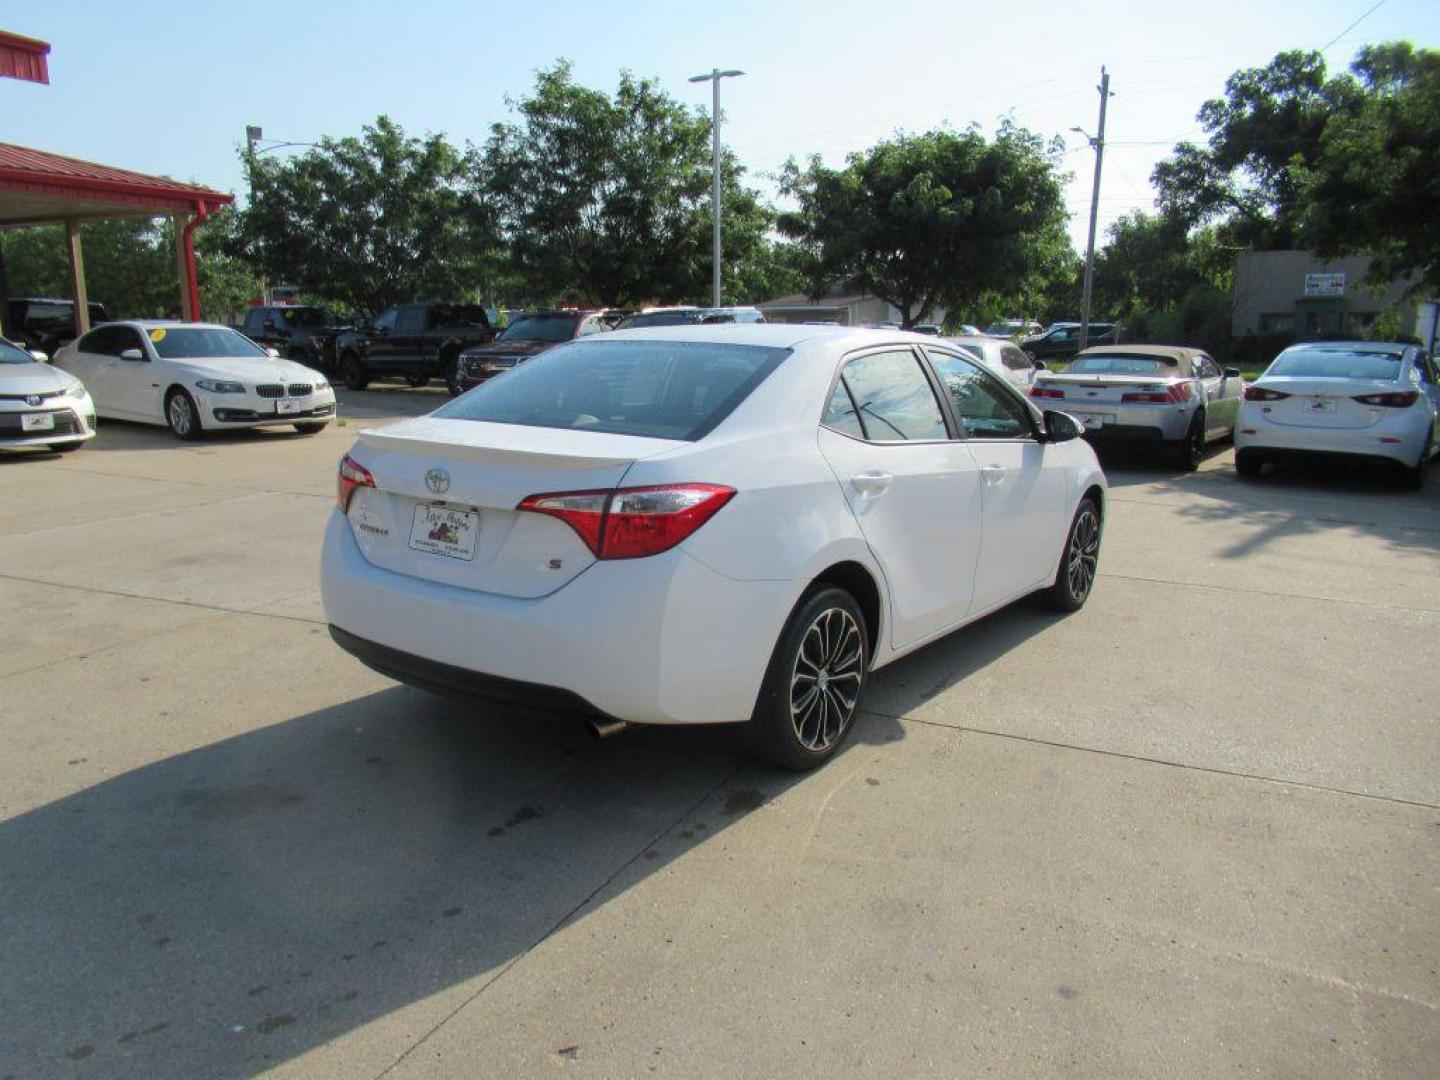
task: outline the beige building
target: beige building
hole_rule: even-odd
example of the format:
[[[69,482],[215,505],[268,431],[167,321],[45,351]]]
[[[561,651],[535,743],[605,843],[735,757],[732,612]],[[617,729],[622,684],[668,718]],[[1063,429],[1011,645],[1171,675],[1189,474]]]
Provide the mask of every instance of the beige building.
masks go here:
[[[1244,251],[1237,259],[1233,289],[1232,334],[1286,334],[1300,340],[1339,335],[1363,335],[1383,310],[1398,308],[1407,333],[1415,321],[1417,301],[1406,296],[1414,281],[1395,281],[1377,288],[1365,281],[1372,260],[1367,256],[1351,256],[1325,261],[1306,251]]]

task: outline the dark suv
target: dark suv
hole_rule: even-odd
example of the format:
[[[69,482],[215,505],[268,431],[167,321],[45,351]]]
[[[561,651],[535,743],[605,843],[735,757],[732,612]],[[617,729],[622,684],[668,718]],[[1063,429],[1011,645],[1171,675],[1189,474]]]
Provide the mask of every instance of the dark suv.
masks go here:
[[[1068,361],[1074,358],[1080,350],[1080,335],[1081,323],[1054,323],[1042,333],[1020,341],[1020,347],[1032,361],[1042,365],[1048,361]],[[1087,347],[1097,345],[1114,345],[1118,342],[1117,324],[1106,322],[1091,322],[1089,326]]]
[[[604,310],[563,310],[537,312],[512,323],[489,345],[464,350],[459,359],[459,382],[462,390],[467,390],[561,343],[612,329],[617,319],[617,313]]]
[[[41,350],[52,357],[56,350],[76,338],[74,301],[70,299],[26,297],[9,299],[3,318],[3,331],[6,336],[30,349]],[[88,305],[91,326],[110,321],[109,316],[102,304],[91,301]]]
[[[341,333],[335,343],[338,375],[348,389],[363,390],[376,375],[401,375],[413,387],[423,386],[433,377],[443,378],[452,395],[462,392],[457,380],[456,361],[463,349],[493,340],[497,332],[482,307],[470,303],[420,302],[394,305],[363,326]]]
[[[336,356],[334,347],[339,334],[352,328],[338,320],[325,308],[300,305],[258,306],[247,310],[241,332],[261,346],[275,348],[281,355],[324,371],[333,371]]]
[[[633,329],[649,327],[704,324],[764,323],[763,313],[753,307],[729,307],[713,308],[691,307],[667,307],[650,309],[629,315],[614,328],[619,329]]]

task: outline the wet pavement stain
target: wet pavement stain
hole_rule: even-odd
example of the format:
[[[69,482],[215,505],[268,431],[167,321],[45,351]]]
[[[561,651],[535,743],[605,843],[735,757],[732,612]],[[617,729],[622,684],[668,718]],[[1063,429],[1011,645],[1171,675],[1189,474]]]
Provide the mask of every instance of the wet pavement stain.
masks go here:
[[[1061,983],[1056,988],[1056,993],[1063,999],[1068,1000],[1072,1000],[1080,996],[1080,991],[1068,985]]]
[[[643,858],[648,861],[652,861],[658,858],[658,852],[651,850],[647,850],[642,853]]]
[[[66,1052],[66,1057],[72,1060],[78,1061],[83,1060],[91,1056],[95,1050],[94,1046],[89,1044],[86,1044],[76,1047]]]
[[[518,808],[510,819],[505,822],[505,827],[512,828],[523,823],[540,818],[543,814],[544,807],[533,807],[529,805]]]
[[[342,996],[342,1000],[347,1001],[354,1001],[358,996],[358,992],[353,990],[345,992]]]
[[[866,784],[870,786],[879,786],[880,782],[878,779],[866,777]]]
[[[735,816],[753,811],[765,803],[765,797],[761,792],[753,790],[730,791],[720,812],[726,816]]]
[[[487,835],[493,838],[496,837],[503,836],[507,830],[500,826],[495,826],[488,830]]]
[[[190,810],[202,820],[228,820],[241,819],[293,806],[303,801],[303,795],[292,789],[266,784],[256,784],[232,789],[196,789],[180,793],[177,800],[178,807]]]
[[[248,996],[254,997],[258,996],[266,991],[270,988],[269,984],[261,984],[251,988],[247,992]]]
[[[256,1030],[262,1034],[269,1034],[282,1028],[290,1026],[296,1022],[296,1018],[289,1014],[280,1014],[265,1018],[256,1026]]]
[[[452,918],[462,913],[464,909],[463,906],[454,906],[444,910],[441,914],[445,918]]]

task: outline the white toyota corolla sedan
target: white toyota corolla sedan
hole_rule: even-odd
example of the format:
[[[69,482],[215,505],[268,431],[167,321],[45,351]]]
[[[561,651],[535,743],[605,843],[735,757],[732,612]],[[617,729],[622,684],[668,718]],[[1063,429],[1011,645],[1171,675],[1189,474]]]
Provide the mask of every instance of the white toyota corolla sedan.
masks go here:
[[[218,325],[168,322],[130,321],[103,324],[62,348],[54,355],[54,366],[80,377],[91,391],[101,416],[168,426],[179,439],[194,440],[206,431],[285,424],[304,434],[318,433],[335,417],[335,395],[323,374],[263,349],[233,329]]]
[[[73,376],[53,368],[19,347],[0,338],[0,448],[41,446],[57,452],[66,452],[78,448],[95,435],[95,407],[83,383]]]
[[[620,331],[560,345],[427,415],[365,432],[343,459],[322,555],[323,604],[336,642],[374,668],[416,686],[587,713],[601,732],[628,722],[664,724],[746,723],[753,748],[783,766],[806,769],[827,760],[847,737],[869,672],[1019,598],[1042,589],[1059,609],[1079,609],[1094,584],[1106,500],[1106,479],[1073,419],[1044,412],[959,350],[933,337],[888,331],[773,324]]]
[[[1397,343],[1335,341],[1295,345],[1281,352],[1260,378],[1246,388],[1235,431],[1235,468],[1241,477],[1257,476],[1264,463],[1305,458],[1377,463],[1398,469],[1410,487],[1421,488],[1430,459],[1440,447],[1440,423],[1436,417],[1440,394],[1433,365],[1419,347]]]

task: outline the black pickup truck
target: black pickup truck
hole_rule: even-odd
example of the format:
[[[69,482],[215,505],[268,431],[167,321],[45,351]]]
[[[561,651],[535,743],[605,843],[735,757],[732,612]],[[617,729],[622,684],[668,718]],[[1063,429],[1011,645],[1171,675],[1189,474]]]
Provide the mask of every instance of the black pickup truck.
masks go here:
[[[335,345],[338,375],[347,389],[363,390],[375,376],[391,375],[404,377],[411,386],[422,387],[432,378],[443,378],[452,395],[460,393],[455,361],[463,349],[492,341],[497,333],[481,306],[464,303],[420,302],[394,305],[363,326],[340,334]]]

